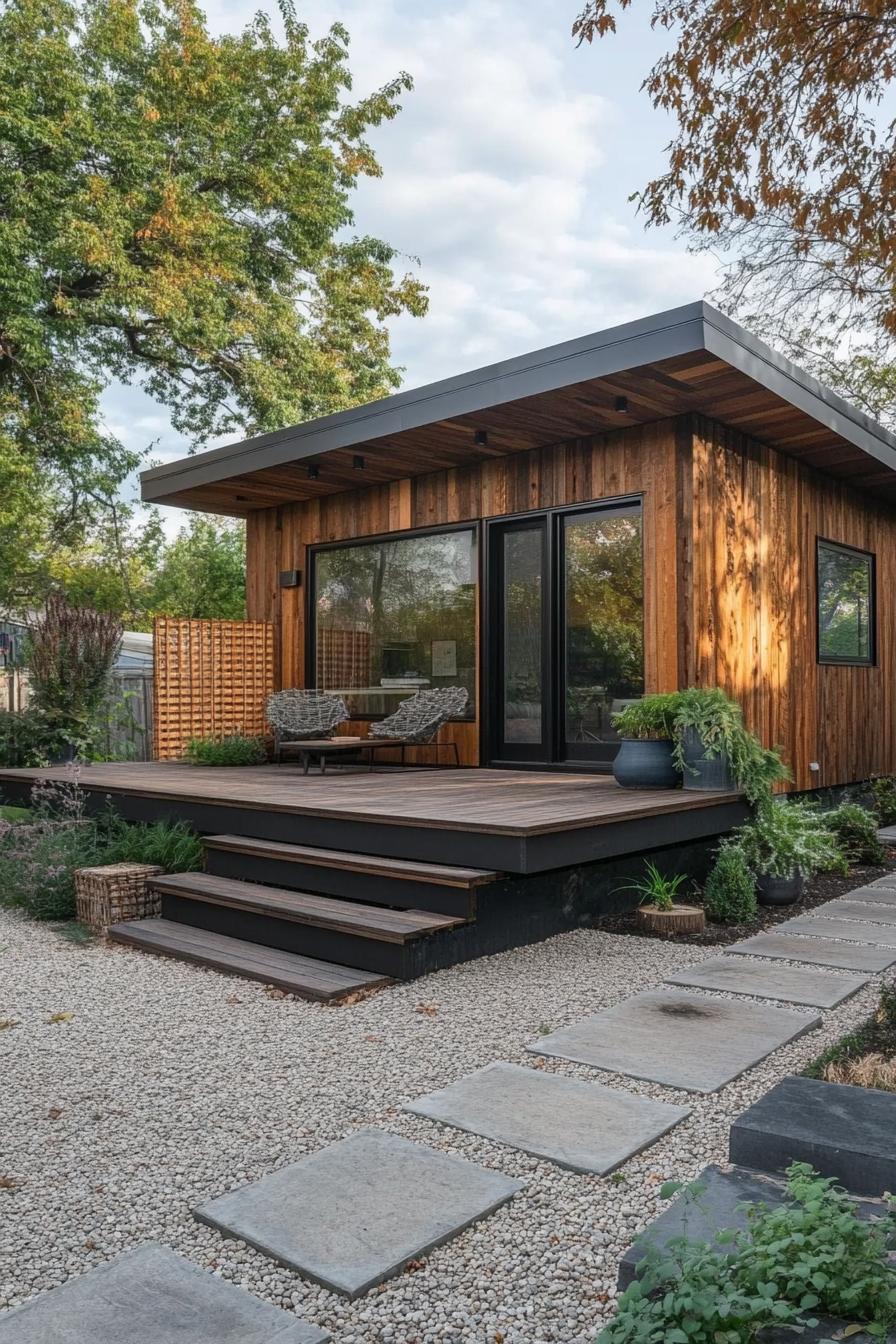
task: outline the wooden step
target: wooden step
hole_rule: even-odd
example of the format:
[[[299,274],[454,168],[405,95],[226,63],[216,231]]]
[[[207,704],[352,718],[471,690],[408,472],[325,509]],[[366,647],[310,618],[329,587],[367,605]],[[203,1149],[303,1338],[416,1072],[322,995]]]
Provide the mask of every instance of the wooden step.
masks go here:
[[[162,876],[152,879],[152,887],[163,895],[191,901],[200,901],[246,912],[384,942],[401,944],[455,927],[466,921],[456,917],[415,910],[392,909],[309,893],[299,892],[198,872]]]
[[[417,881],[469,890],[495,880],[500,874],[495,871],[388,858],[227,834],[203,837],[205,849],[214,849],[343,870],[406,881]]]
[[[284,951],[163,919],[149,919],[112,925],[108,935],[114,941],[157,954],[195,963],[228,973],[269,984],[305,998],[322,1001],[339,998],[355,990],[387,983],[389,977]]]

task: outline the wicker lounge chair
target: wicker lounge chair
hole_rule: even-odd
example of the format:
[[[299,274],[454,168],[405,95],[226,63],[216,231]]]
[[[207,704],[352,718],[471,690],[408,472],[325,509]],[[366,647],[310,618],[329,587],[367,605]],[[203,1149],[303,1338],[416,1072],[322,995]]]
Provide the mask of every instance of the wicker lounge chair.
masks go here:
[[[283,747],[291,743],[328,737],[336,726],[349,718],[345,703],[341,697],[315,689],[289,689],[273,693],[266,702],[266,718],[275,733],[274,761],[281,762]]]
[[[393,714],[382,720],[371,724],[369,734],[370,738],[394,739],[401,742],[401,763],[404,764],[406,747],[427,745],[435,748],[438,763],[438,749],[443,746],[453,751],[455,767],[459,765],[457,742],[438,743],[436,736],[444,723],[463,714],[469,702],[469,695],[465,687],[451,687],[423,690],[403,701]]]

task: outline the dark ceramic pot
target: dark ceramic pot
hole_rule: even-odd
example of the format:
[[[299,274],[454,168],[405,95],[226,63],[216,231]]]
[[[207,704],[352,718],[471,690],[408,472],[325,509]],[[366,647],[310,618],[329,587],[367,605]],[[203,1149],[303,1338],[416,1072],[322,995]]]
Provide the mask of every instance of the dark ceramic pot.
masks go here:
[[[804,883],[803,875],[798,872],[786,877],[778,877],[763,873],[758,876],[756,885],[757,899],[760,904],[771,906],[789,905],[795,903],[803,893]]]
[[[613,763],[613,773],[617,783],[625,788],[638,789],[665,789],[678,787],[682,780],[673,760],[673,744],[671,740],[661,739],[637,739],[623,738],[618,752]]]
[[[695,729],[686,729],[682,741],[682,754],[685,765],[683,776],[683,786],[686,790],[707,791],[734,791],[737,785],[731,772],[727,755],[723,754],[712,757],[706,756],[702,740]]]

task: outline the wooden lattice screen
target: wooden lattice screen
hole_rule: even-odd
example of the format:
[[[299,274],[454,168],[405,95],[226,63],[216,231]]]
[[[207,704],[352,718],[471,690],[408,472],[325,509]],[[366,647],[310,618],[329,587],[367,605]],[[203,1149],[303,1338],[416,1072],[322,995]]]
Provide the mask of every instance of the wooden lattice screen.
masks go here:
[[[154,719],[153,750],[155,759],[169,759],[181,756],[189,739],[198,736],[222,736],[238,733],[260,735],[265,732],[264,704],[274,687],[273,626],[268,622],[156,618],[154,625]]]

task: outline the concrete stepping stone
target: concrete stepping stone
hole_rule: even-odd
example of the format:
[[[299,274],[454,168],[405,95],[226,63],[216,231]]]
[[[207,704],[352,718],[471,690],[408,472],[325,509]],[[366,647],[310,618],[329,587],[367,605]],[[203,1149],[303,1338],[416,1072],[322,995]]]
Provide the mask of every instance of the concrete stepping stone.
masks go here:
[[[776,1007],[660,989],[637,994],[608,1009],[546,1037],[527,1048],[534,1053],[563,1058],[621,1074],[701,1093],[714,1092],[776,1049],[820,1024],[819,1016]]]
[[[841,898],[823,904],[815,908],[813,914],[826,918],[839,918],[896,927],[896,904],[890,902],[866,903],[859,899]]]
[[[796,1076],[786,1077],[732,1123],[729,1135],[729,1155],[732,1162],[770,1172],[785,1170],[792,1162],[807,1162],[824,1176],[833,1177],[854,1194],[878,1196],[896,1189],[896,1093]]]
[[[850,1344],[896,1344],[896,1334],[890,1333],[883,1337],[869,1334],[866,1330],[856,1330],[853,1322],[847,1320],[828,1317],[813,1317],[816,1322],[815,1326],[808,1326],[795,1333],[792,1327],[771,1327],[757,1333],[757,1344],[828,1344],[832,1341],[848,1340]],[[855,1331],[848,1335],[844,1334],[848,1328]]]
[[[882,875],[880,878],[874,880],[870,885],[877,888],[882,887],[896,888],[896,871]]]
[[[878,837],[883,843],[896,844],[896,826],[891,825],[879,828],[877,832]]]
[[[324,1344],[330,1334],[207,1272],[162,1245],[148,1242],[8,1313],[0,1313],[0,1341],[4,1344]]]
[[[872,884],[854,890],[846,894],[842,899],[869,904],[896,907],[896,886],[877,886]]]
[[[749,961],[739,957],[722,956],[705,961],[693,967],[666,977],[666,983],[756,996],[822,1008],[831,1008],[857,992],[868,982],[869,976],[835,975],[804,967],[783,967],[767,961]]]
[[[896,949],[896,929],[872,922],[864,922],[857,919],[836,918],[808,915],[801,915],[778,925],[777,929],[783,934],[798,934],[814,937],[822,937],[869,944],[886,948]]]
[[[788,960],[812,965],[873,972],[883,972],[896,962],[896,949],[853,943],[845,943],[818,936],[808,937],[775,932],[759,934],[728,947],[725,954]]]
[[[508,1145],[578,1172],[607,1174],[660,1138],[690,1113],[690,1109],[628,1094],[604,1086],[497,1061],[443,1089],[411,1102],[402,1109]]]
[[[409,1260],[423,1256],[508,1201],[524,1184],[468,1161],[442,1153],[379,1130],[362,1130],[255,1182],[194,1209],[193,1216],[228,1236],[239,1238],[280,1263],[331,1290],[354,1299],[399,1272]]]

